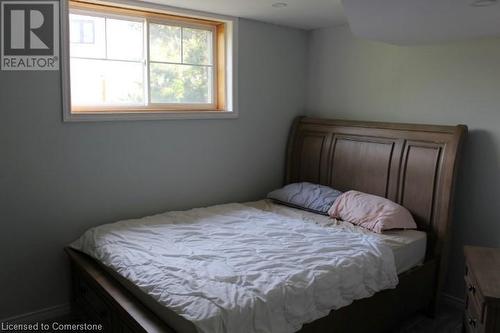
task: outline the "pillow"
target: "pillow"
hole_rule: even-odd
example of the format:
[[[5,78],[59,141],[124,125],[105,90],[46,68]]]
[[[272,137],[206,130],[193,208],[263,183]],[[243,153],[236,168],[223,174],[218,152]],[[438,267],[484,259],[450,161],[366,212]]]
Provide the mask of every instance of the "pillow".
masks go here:
[[[405,208],[385,198],[356,191],[349,191],[342,194],[334,203],[328,212],[331,217],[355,224],[378,233],[382,233],[383,231],[393,229],[416,229],[417,226],[410,212]]]
[[[325,215],[328,215],[328,210],[336,199],[336,198],[343,193],[327,186],[320,185],[306,182],[299,183],[295,183],[289,184],[279,189],[273,191],[268,194],[267,197],[279,203],[293,207]]]

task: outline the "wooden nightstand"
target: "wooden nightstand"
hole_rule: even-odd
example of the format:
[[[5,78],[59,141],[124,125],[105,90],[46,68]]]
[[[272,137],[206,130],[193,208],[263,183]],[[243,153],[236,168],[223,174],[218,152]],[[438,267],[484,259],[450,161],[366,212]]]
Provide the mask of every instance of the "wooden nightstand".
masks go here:
[[[481,247],[465,246],[464,250],[465,256],[465,264],[466,304],[464,318],[464,332],[477,333],[500,333],[500,249],[487,248]]]

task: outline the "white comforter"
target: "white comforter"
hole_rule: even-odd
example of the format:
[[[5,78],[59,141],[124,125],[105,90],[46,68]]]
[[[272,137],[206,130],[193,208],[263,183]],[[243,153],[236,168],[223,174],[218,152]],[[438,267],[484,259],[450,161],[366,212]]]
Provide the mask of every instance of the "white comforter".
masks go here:
[[[100,226],[88,231],[72,246],[97,259],[132,282],[163,305],[192,322],[200,332],[293,332],[299,330],[303,324],[327,315],[331,310],[350,304],[353,300],[368,297],[380,290],[395,287],[398,281],[392,250],[372,236],[347,232],[320,226],[300,219],[287,217],[240,204],[228,204],[179,212],[170,212],[159,215]]]

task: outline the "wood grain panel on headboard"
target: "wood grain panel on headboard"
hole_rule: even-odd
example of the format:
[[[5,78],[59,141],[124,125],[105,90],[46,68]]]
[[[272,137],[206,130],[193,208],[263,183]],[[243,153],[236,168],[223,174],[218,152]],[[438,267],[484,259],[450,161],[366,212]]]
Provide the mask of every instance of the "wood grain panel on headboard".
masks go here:
[[[315,183],[321,183],[326,175],[324,172],[326,171],[328,150],[330,143],[330,134],[327,132],[315,131],[317,132],[306,132],[297,140],[298,152],[295,156],[296,160],[295,163],[298,167],[294,169],[294,177],[296,178]]]
[[[391,177],[391,163],[396,145],[395,141],[390,139],[360,136],[335,135],[334,139],[334,143],[331,150],[331,160],[329,171],[328,169],[329,177],[328,184],[342,191],[346,191],[352,189],[364,192],[369,192],[381,196],[387,197],[389,194],[389,185]],[[348,178],[343,175],[350,174],[354,177]]]
[[[286,174],[286,183],[305,181],[323,184],[345,191],[353,189],[364,192],[386,197],[406,207],[413,215],[420,229],[428,232],[428,244],[427,259],[441,256],[445,246],[451,220],[454,184],[460,147],[467,130],[465,125],[448,126],[405,124],[334,120],[299,117],[294,123],[289,140]]]

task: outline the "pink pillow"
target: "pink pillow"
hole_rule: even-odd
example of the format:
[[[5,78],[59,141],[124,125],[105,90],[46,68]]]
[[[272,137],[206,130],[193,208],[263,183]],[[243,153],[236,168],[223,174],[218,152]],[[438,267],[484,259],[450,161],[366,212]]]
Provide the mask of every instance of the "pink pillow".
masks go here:
[[[339,196],[332,205],[328,212],[331,217],[355,224],[378,233],[381,233],[386,230],[395,229],[416,229],[417,226],[410,212],[405,208],[385,198],[356,191],[348,191]]]

